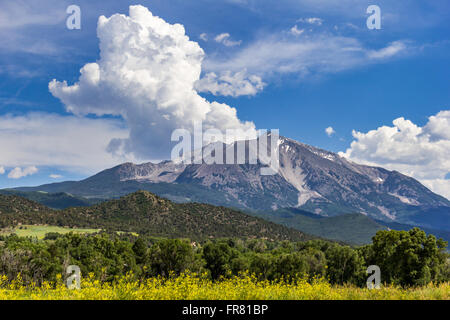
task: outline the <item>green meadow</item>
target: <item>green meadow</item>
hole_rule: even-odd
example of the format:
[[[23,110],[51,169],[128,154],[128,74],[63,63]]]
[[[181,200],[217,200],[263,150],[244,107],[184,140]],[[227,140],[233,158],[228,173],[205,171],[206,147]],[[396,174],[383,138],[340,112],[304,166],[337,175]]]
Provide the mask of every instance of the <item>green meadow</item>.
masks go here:
[[[3,229],[0,234],[7,235],[15,233],[20,237],[34,237],[40,240],[44,239],[45,235],[48,233],[54,233],[65,234],[71,232],[79,234],[91,233],[95,233],[100,231],[102,229],[93,229],[73,228],[53,226],[43,225],[22,225],[14,228]]]

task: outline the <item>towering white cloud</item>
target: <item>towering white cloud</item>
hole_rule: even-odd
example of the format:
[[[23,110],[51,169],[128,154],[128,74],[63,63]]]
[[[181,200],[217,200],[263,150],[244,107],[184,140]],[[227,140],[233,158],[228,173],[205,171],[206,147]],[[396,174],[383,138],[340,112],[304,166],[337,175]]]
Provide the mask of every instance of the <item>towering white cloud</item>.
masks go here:
[[[340,154],[357,162],[378,165],[404,173],[418,179],[432,190],[445,196],[450,199],[450,179],[447,179],[450,171],[450,109],[429,117],[427,124],[421,127],[403,118],[398,118],[393,121],[393,126],[383,126],[365,133],[353,131],[354,140],[346,151]]]
[[[167,157],[171,148],[170,137],[173,130],[180,128],[192,130],[194,121],[203,121],[203,128],[254,130],[254,123],[242,122],[238,119],[235,109],[225,104],[207,101],[196,92],[194,85],[200,79],[201,69],[204,52],[196,42],[189,40],[182,25],[178,24],[170,24],[155,16],[144,6],[129,6],[129,16],[116,14],[108,18],[101,16],[98,21],[97,34],[100,41],[100,59],[96,62],[87,64],[80,70],[81,74],[78,82],[72,85],[54,79],[49,84],[50,92],[65,104],[68,111],[78,115],[95,114],[99,116],[108,115],[118,115],[124,118],[130,130],[129,138],[112,140],[108,149],[113,153],[134,153],[138,158],[151,159]]]

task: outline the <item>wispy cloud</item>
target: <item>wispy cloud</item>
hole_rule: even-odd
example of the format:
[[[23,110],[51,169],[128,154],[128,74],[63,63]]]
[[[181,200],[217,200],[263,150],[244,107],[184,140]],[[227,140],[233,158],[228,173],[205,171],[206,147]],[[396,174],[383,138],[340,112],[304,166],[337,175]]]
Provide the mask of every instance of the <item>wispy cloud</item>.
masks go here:
[[[0,150],[2,150],[0,161],[1,165],[7,167],[28,167],[37,166],[62,167],[82,173],[91,173],[122,162],[136,159],[128,158],[115,158],[106,151],[111,138],[124,138],[128,136],[128,130],[124,128],[121,121],[109,119],[92,119],[43,113],[31,113],[24,115],[17,116],[11,115],[0,115]],[[21,171],[17,170],[13,175],[15,176]]]
[[[372,59],[382,59],[391,57],[403,52],[408,49],[407,47],[407,43],[404,41],[394,41],[387,46],[381,49],[377,50],[372,50],[368,51],[368,57]]]
[[[290,29],[290,33],[297,36],[302,34],[302,32],[303,34],[305,30],[303,29],[298,29],[297,25],[295,25]]]
[[[0,30],[8,29],[8,30],[21,28],[30,26],[55,25],[65,20],[66,14],[65,10],[68,4],[68,1],[60,0],[48,0],[44,1],[28,0],[17,0],[13,1],[3,1],[0,5]]]
[[[301,22],[316,25],[322,25],[323,21],[323,19],[316,17],[312,17],[308,18],[301,18],[297,20],[297,22]]]
[[[220,43],[228,47],[237,46],[241,44],[242,42],[241,40],[237,41],[235,41],[231,40],[231,37],[229,33],[223,33],[218,35],[213,39],[218,43]]]
[[[21,0],[16,1],[4,1],[0,3],[0,47],[3,52],[21,52],[40,55],[55,55],[61,51],[52,36],[58,34],[46,30],[46,36],[42,37],[42,29],[51,26],[53,27],[59,24],[63,24],[66,17],[66,13],[67,1],[52,0],[42,1],[31,0],[27,1]]]
[[[326,34],[313,34],[307,37],[287,37],[279,34],[263,37],[225,58],[213,56],[204,61],[206,69],[213,72],[236,71],[247,69],[249,73],[261,76],[264,81],[267,76],[278,74],[296,74],[303,76],[313,74],[337,72],[360,66],[383,61],[388,58],[392,58],[409,52],[408,42],[402,41],[396,41],[378,49],[368,48],[356,38],[337,36]]]

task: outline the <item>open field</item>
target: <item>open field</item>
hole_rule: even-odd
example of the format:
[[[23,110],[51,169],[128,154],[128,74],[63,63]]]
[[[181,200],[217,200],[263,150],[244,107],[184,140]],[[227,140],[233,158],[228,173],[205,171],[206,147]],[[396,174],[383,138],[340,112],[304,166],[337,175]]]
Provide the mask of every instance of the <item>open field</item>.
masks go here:
[[[95,233],[100,231],[100,229],[92,229],[72,228],[68,228],[55,226],[41,225],[22,225],[12,229],[4,229],[0,231],[0,234],[4,235],[8,235],[14,233],[21,237],[35,237],[38,239],[43,239],[47,233],[54,233],[65,234],[70,232],[83,234],[86,233]]]
[[[45,283],[39,287],[23,287],[18,280],[11,284],[7,283],[6,279],[0,280],[0,299],[4,300],[15,299],[30,299],[59,300],[63,299],[100,300],[192,300],[219,300],[223,299],[236,300],[437,300],[450,300],[450,283],[444,283],[437,285],[430,284],[424,287],[404,289],[391,286],[372,290],[350,286],[332,286],[325,281],[319,280],[312,283],[301,281],[291,284],[283,282],[256,281],[253,277],[247,276],[214,282],[207,279],[195,276],[184,275],[179,277],[167,280],[160,278],[151,278],[141,282],[132,281],[125,276],[113,284],[106,283],[102,284],[97,280],[89,277],[82,281],[80,290],[68,290],[61,280],[55,286]]]

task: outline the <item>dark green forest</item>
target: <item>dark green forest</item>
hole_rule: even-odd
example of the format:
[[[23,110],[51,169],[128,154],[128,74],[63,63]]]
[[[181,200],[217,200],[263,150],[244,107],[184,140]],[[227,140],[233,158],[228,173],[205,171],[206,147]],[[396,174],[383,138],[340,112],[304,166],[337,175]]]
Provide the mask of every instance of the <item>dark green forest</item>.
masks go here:
[[[375,264],[381,268],[382,283],[406,286],[416,286],[434,282],[449,281],[450,275],[449,255],[445,251],[447,243],[414,227],[411,231],[379,231],[373,239],[373,244],[359,247],[353,247],[319,239],[304,241],[273,241],[261,239],[217,239],[196,242],[186,239],[164,239],[145,236],[136,237],[130,234],[107,234],[85,235],[48,233],[44,240],[39,241],[34,238],[21,238],[15,235],[0,237],[0,273],[7,276],[10,282],[20,274],[25,283],[41,284],[44,280],[55,281],[58,274],[63,274],[68,265],[79,265],[83,276],[92,273],[99,281],[112,281],[128,273],[139,280],[156,276],[167,277],[176,276],[184,272],[201,273],[214,280],[233,276],[248,272],[260,279],[275,280],[279,279],[292,280],[300,277],[310,279],[321,277],[326,278],[331,284],[351,284],[364,287],[367,277],[366,272],[367,266]]]
[[[234,238],[265,238],[271,240],[284,240],[299,241],[314,238],[300,231],[255,217],[236,210],[199,203],[191,203],[179,204],[157,196],[147,191],[139,191],[116,200],[112,200],[88,207],[76,207],[63,210],[54,210],[38,203],[21,197],[10,195],[0,195],[0,228],[14,227],[20,224],[37,225],[48,225],[75,228],[89,228],[100,229],[110,232],[133,232],[143,235],[171,238],[189,238],[195,240],[229,237]]]

